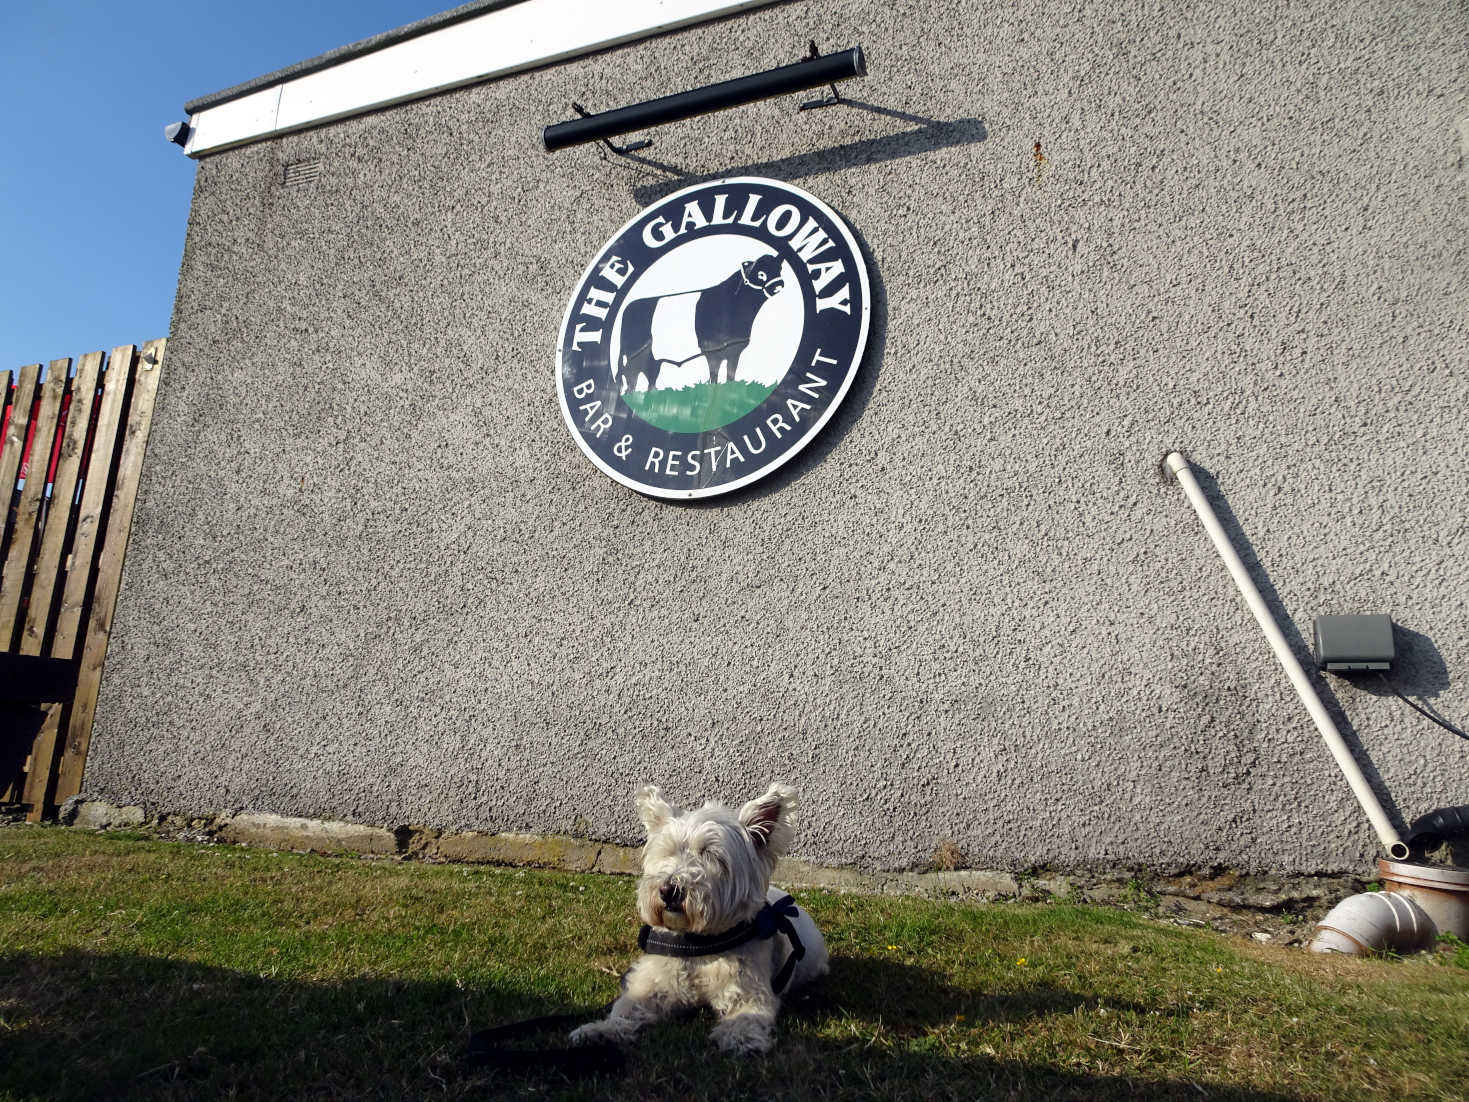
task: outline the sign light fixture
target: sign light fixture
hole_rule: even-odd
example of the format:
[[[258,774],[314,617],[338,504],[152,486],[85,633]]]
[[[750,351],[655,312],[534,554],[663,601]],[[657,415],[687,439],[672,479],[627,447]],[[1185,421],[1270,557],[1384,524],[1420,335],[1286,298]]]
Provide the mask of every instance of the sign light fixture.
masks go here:
[[[863,48],[858,46],[835,53],[810,57],[797,63],[624,107],[543,127],[544,150],[551,152],[725,109],[866,75],[866,63]]]

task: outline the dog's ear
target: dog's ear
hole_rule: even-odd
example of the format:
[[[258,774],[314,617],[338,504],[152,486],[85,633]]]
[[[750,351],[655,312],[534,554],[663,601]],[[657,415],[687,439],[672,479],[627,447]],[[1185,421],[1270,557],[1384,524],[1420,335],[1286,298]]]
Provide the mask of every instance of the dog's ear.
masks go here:
[[[664,800],[660,789],[654,785],[646,785],[635,793],[635,805],[646,830],[650,836],[662,828],[675,815],[675,810]]]
[[[797,793],[791,786],[777,783],[771,785],[765,794],[743,806],[739,814],[739,820],[756,844],[757,849],[772,856],[777,856],[786,852],[793,838],[792,812],[797,802]]]

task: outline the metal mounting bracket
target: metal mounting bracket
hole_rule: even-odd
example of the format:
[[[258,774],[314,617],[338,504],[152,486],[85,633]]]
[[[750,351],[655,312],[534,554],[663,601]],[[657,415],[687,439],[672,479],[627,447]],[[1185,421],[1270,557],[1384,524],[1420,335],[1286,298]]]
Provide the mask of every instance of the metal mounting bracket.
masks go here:
[[[600,140],[614,153],[621,156],[626,156],[632,153],[649,147],[654,143],[649,139],[633,142],[620,146],[614,143],[607,137]],[[571,107],[583,118],[591,117],[589,112],[579,103],[573,101]]]
[[[830,95],[817,100],[808,101],[801,104],[799,110],[803,111],[822,108],[837,105],[843,102],[840,96],[835,83],[829,85]],[[815,59],[821,56],[819,49],[814,39],[809,42],[808,60]]]

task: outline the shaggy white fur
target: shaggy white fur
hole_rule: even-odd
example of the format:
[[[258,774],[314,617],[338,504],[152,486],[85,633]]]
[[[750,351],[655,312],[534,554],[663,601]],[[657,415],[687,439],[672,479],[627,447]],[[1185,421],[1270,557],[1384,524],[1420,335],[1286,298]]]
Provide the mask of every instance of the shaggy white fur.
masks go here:
[[[648,833],[637,897],[639,915],[651,928],[683,934],[716,935],[754,917],[769,902],[785,894],[769,885],[778,857],[787,850],[793,836],[792,813],[797,797],[791,786],[773,783],[765,794],[744,805],[738,814],[713,803],[683,814],[668,804],[656,786],[645,786],[636,795],[635,803]],[[720,1017],[711,1037],[725,1051],[760,1053],[771,1048],[780,997],[772,991],[772,978],[792,951],[787,938],[779,933],[768,939],[755,939],[716,955],[681,958],[644,954],[625,976],[623,990],[606,1019],[581,1027],[571,1034],[572,1043],[604,1042],[629,1043],[642,1026],[681,1010],[707,1005]],[[789,992],[828,972],[828,952],[811,916],[799,908],[793,924],[805,951],[784,991]]]

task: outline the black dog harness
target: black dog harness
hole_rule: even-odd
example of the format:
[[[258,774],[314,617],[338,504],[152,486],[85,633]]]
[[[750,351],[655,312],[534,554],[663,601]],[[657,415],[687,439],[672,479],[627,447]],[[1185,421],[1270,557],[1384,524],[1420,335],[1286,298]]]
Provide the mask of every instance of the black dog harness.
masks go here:
[[[767,940],[779,933],[785,936],[791,945],[791,951],[779,970],[771,978],[773,993],[780,994],[789,981],[797,962],[804,957],[805,951],[792,921],[800,913],[792,897],[786,895],[773,902],[769,902],[752,918],[718,934],[676,933],[643,925],[638,934],[638,946],[646,953],[678,958],[692,958],[722,954],[756,939]]]

